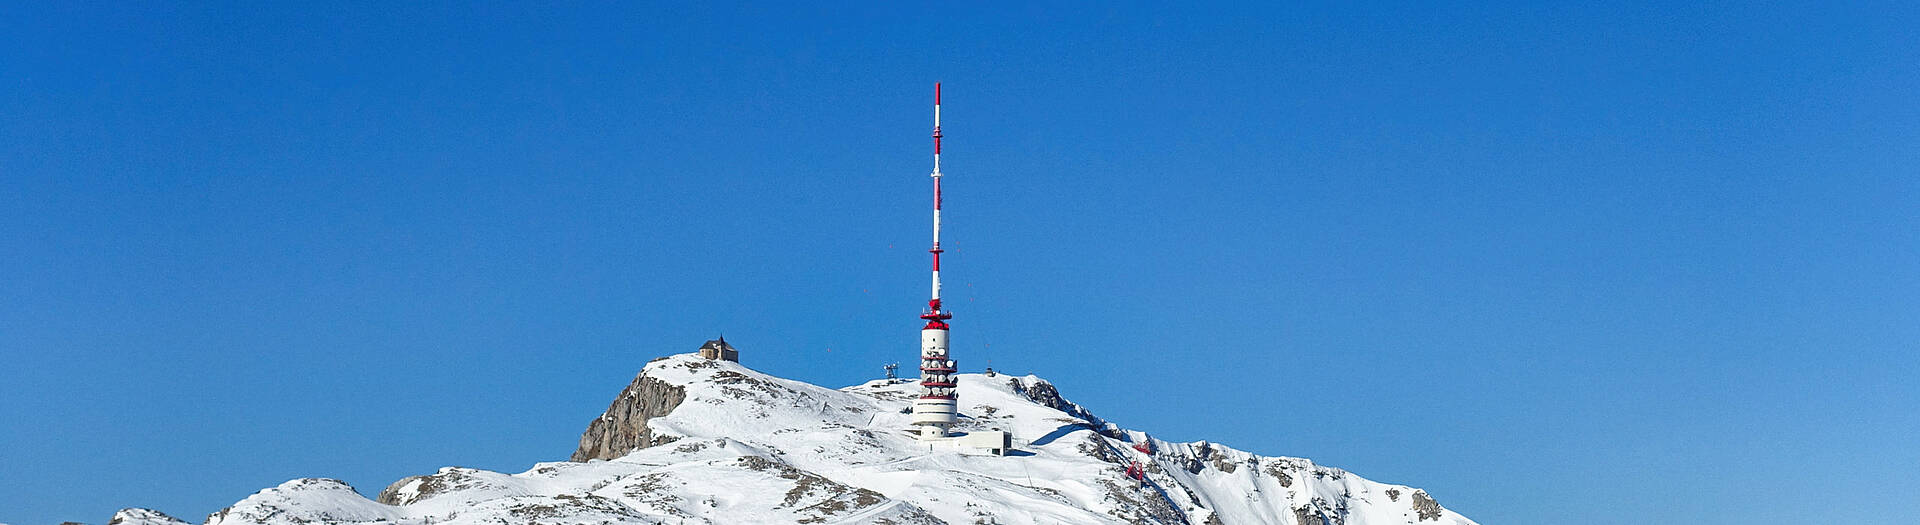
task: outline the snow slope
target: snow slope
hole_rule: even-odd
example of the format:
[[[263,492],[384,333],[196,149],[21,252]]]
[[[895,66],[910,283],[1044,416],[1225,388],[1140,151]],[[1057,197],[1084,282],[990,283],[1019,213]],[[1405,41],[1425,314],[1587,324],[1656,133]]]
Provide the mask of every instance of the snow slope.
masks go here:
[[[207,525],[335,523],[369,524],[596,523],[742,524],[755,523],[984,523],[1017,524],[1180,523],[1342,525],[1474,523],[1441,507],[1420,489],[1374,482],[1300,458],[1260,456],[1206,442],[1170,443],[1120,428],[1059,397],[1051,385],[1038,378],[960,374],[961,431],[1004,430],[1014,434],[1016,451],[1008,457],[974,456],[929,447],[906,434],[913,383],[883,380],[836,390],[768,376],[732,362],[707,360],[688,353],[650,362],[640,374],[685,389],[685,399],[665,415],[645,421],[658,443],[611,460],[541,463],[518,475],[452,467],[395,482],[374,501],[338,480],[297,479],[261,491],[207,518]],[[1146,468],[1144,484],[1127,477],[1125,465],[1138,459]],[[127,515],[161,525],[163,516]]]

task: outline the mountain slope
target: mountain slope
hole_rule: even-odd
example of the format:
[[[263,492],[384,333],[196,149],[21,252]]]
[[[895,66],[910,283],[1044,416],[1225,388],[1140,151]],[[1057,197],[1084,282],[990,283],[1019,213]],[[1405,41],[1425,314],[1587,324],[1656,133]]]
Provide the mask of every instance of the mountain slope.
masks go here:
[[[654,360],[585,432],[572,462],[542,463],[518,475],[452,467],[395,482],[370,500],[340,481],[298,479],[261,491],[207,518],[208,525],[332,523],[435,524],[528,523],[990,523],[1013,524],[1100,523],[1265,523],[1310,525],[1471,524],[1418,489],[1369,481],[1304,459],[1260,456],[1210,443],[1169,443],[1098,420],[1038,377],[959,375],[962,420],[956,431],[1005,430],[1015,435],[1015,454],[1005,457],[967,455],[929,447],[907,435],[908,407],[917,386],[903,380],[882,380],[837,390],[769,376],[733,363],[685,354]],[[1125,466],[1136,460],[1144,464],[1144,483],[1128,477]]]

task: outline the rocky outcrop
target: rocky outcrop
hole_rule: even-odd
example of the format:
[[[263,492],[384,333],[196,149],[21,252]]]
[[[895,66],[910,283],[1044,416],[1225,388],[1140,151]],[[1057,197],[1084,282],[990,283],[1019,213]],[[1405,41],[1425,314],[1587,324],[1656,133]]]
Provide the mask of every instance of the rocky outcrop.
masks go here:
[[[581,437],[578,448],[571,456],[571,461],[583,462],[595,459],[615,459],[634,450],[678,439],[672,436],[657,436],[647,425],[648,420],[668,414],[680,405],[686,397],[685,389],[647,376],[643,370],[619,395],[602,415],[591,423]]]
[[[119,511],[109,520],[108,525],[188,525],[184,521],[155,510],[142,508],[127,508]]]
[[[1412,507],[1416,511],[1418,521],[1434,520],[1439,521],[1443,515],[1443,508],[1423,490],[1416,490],[1412,495],[1413,503]]]
[[[459,467],[446,467],[434,474],[404,478],[383,489],[375,498],[376,502],[388,505],[407,505],[430,499],[435,496],[446,493],[465,490],[505,490],[506,488],[490,482],[479,470]]]
[[[1118,439],[1123,437],[1118,427],[1110,424],[1079,405],[1065,399],[1051,383],[1036,377],[1029,376],[1024,378],[1012,378],[1007,382],[1013,390],[1035,403],[1064,412],[1070,416],[1084,420],[1097,432]]]
[[[410,476],[394,482],[378,493],[374,500],[379,503],[389,505],[405,505],[413,503],[440,492],[437,482],[432,476]]]

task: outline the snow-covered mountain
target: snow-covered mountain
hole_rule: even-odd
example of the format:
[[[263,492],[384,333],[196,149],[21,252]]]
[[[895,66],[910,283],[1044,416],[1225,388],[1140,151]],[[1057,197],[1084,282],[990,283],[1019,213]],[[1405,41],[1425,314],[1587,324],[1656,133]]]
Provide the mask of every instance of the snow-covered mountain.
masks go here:
[[[454,467],[397,481],[370,499],[338,480],[314,478],[293,480],[259,492],[207,518],[206,525],[342,523],[355,524],[601,524],[612,523],[723,524],[793,523],[930,524],[1068,524],[1135,523],[1354,525],[1474,523],[1442,507],[1421,489],[1375,482],[1300,458],[1260,456],[1207,442],[1175,443],[1155,440],[1104,421],[1065,399],[1041,378],[960,374],[961,421],[956,431],[1004,430],[1013,434],[1016,451],[1005,457],[970,455],[930,447],[907,434],[909,402],[918,388],[905,380],[881,380],[836,390],[773,377],[731,362],[684,354],[651,361],[583,436],[573,461],[541,463],[518,475]],[[114,516],[114,524],[181,525],[180,521],[154,511],[130,508]],[[1145,468],[1142,482],[1129,476],[1126,467],[1136,461]]]

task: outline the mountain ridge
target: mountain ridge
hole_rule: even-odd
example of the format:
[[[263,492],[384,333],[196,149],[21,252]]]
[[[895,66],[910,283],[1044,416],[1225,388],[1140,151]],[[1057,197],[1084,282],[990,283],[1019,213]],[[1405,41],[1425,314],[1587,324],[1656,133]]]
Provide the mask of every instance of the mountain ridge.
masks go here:
[[[519,475],[456,467],[395,481],[370,500],[342,481],[320,478],[295,479],[258,492],[208,517],[206,525],[341,523],[380,525],[515,523],[862,523],[883,524],[994,523],[1011,524],[1078,523],[1295,524],[1300,525],[1473,524],[1414,487],[1378,483],[1302,458],[1263,456],[1204,441],[1180,443],[1161,441],[1101,419],[1062,396],[1052,384],[1036,376],[959,374],[962,416],[956,432],[1007,431],[1015,436],[1015,450],[1006,457],[968,455],[927,445],[909,436],[907,408],[918,386],[906,380],[877,380],[836,390],[771,376],[732,362],[679,353],[648,362],[601,416],[589,423],[570,461],[540,463]],[[159,512],[127,509],[114,517],[143,525],[184,524]],[[1137,463],[1141,474],[1137,481],[1127,468]]]

